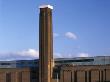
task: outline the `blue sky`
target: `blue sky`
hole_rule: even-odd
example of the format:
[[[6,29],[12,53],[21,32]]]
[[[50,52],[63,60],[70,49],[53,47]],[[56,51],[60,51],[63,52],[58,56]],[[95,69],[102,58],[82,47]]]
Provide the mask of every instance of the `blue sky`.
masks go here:
[[[39,41],[39,5],[45,4],[49,4],[53,5],[54,9],[53,10],[53,21],[54,41],[54,56],[57,57],[70,57],[97,56],[109,56],[110,54],[110,43],[109,45],[110,39],[110,0],[61,0],[63,1],[55,0],[0,0],[0,53],[1,57],[0,58],[1,60],[5,60],[21,58],[28,59],[30,58],[34,58],[38,57]]]

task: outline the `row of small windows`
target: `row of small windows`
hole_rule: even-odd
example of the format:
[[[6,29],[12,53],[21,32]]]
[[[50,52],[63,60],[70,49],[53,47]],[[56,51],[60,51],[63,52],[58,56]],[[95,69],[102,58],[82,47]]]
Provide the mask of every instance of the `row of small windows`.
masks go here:
[[[95,60],[93,59],[81,59],[79,60],[67,60],[55,61],[55,63],[62,63],[75,62],[91,62]]]
[[[26,62],[20,61],[22,62],[18,62],[15,64],[38,64],[38,62]]]
[[[20,62],[18,63],[0,63],[0,65],[7,65],[18,64],[38,64],[38,62]]]
[[[0,65],[11,65],[11,63],[0,63]]]

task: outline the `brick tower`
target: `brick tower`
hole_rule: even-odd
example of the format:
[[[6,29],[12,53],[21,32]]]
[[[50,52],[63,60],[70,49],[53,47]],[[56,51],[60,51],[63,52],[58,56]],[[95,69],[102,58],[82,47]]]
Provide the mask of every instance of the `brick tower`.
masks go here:
[[[53,7],[49,5],[43,5],[38,8],[40,8],[40,12],[39,17],[40,15],[39,22],[39,82],[52,82],[52,73],[53,67],[52,69],[53,65],[53,38],[52,23],[52,11]]]

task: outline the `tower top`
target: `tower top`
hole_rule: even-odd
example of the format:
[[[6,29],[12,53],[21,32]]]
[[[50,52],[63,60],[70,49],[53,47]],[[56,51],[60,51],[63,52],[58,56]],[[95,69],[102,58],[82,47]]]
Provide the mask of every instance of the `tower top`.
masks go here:
[[[53,9],[53,6],[49,5],[42,5],[38,7],[41,8],[48,8]]]

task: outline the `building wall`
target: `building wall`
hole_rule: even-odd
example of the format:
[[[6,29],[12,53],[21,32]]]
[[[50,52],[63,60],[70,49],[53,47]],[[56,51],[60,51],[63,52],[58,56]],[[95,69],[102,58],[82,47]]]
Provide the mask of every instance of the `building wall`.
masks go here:
[[[4,69],[0,69],[0,82],[30,82],[30,69],[26,68],[19,69],[17,68],[2,68]]]
[[[72,72],[69,70],[65,70],[63,71],[64,75],[63,78],[64,82],[68,81],[69,82],[73,81],[70,79],[72,78],[71,75]],[[66,75],[67,75],[67,76],[66,77]]]
[[[62,82],[110,82],[110,65],[101,65],[87,66],[88,65],[84,66],[78,65],[80,66],[62,66],[61,69],[60,73],[60,77],[59,81]]]
[[[106,69],[106,75],[105,79],[109,81],[110,81],[110,69]]]
[[[76,80],[78,81],[76,82],[85,82],[85,71],[78,71],[77,74],[77,78],[81,78]]]

